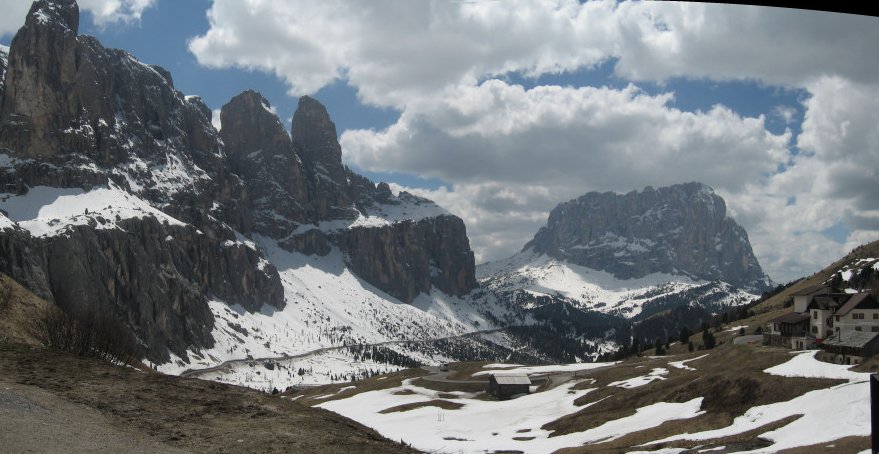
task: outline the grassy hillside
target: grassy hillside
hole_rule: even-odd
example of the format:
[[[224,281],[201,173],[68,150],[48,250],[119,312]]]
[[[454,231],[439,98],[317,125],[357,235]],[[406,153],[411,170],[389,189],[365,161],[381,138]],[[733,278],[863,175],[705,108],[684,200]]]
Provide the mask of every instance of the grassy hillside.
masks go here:
[[[795,357],[782,348],[726,344],[714,350],[661,357],[642,356],[573,376],[563,374],[549,380],[532,394],[508,401],[497,401],[469,384],[429,383],[411,373],[376,377],[344,386],[332,385],[294,394],[292,398],[311,405],[327,406],[375,428],[390,438],[401,438],[422,450],[448,452],[490,450],[517,452],[562,452],[607,453],[627,452],[633,449],[648,451],[681,450],[685,452],[737,452],[763,449],[771,453],[778,442],[768,434],[779,429],[782,449],[793,448],[793,452],[857,452],[869,446],[869,437],[862,435],[870,417],[841,423],[859,426],[855,431],[827,425],[826,418],[838,418],[830,407],[846,406],[843,412],[855,418],[867,409],[866,376],[846,377],[845,366],[828,365],[832,372],[812,372],[812,377],[793,377],[766,370],[781,365],[782,369],[799,371],[801,366],[787,366]],[[485,370],[485,363],[453,363],[451,376],[465,381],[486,377],[472,373]],[[727,431],[716,436],[663,441],[668,437],[714,430]],[[808,353],[800,358],[804,369],[821,369]],[[699,412],[688,414],[678,412],[697,399]],[[769,417],[751,409],[762,406]],[[657,422],[644,425],[645,418]],[[659,412],[650,408],[669,408]]]
[[[785,302],[789,299],[791,295],[810,286],[821,284],[830,280],[836,272],[853,263],[860,259],[869,258],[879,258],[879,241],[875,241],[855,248],[844,257],[834,262],[825,268],[807,277],[788,288],[778,294],[771,297],[754,308],[755,312],[761,313],[766,312],[775,311],[783,307]]]
[[[4,274],[0,274],[0,342],[12,342],[35,346],[41,343],[35,328],[34,320],[44,313],[49,303],[38,297]]]
[[[88,445],[100,452],[123,452],[144,444],[144,438],[150,451],[225,452],[361,452],[404,453],[412,450],[383,438],[371,429],[333,413],[304,406],[284,398],[245,388],[194,379],[187,379],[112,365],[99,360],[82,358],[19,344],[0,343],[0,427],[19,427],[13,434],[10,430],[0,431],[0,444],[15,453],[33,449],[44,452],[60,452],[87,442],[97,442],[98,446]],[[116,444],[106,445],[104,440],[79,440],[80,434],[68,428],[94,413],[101,415],[102,426],[88,428],[92,436],[103,437],[106,433],[115,434]],[[23,431],[16,423],[29,419],[51,431],[47,437]],[[74,439],[65,439],[51,434],[70,433]]]

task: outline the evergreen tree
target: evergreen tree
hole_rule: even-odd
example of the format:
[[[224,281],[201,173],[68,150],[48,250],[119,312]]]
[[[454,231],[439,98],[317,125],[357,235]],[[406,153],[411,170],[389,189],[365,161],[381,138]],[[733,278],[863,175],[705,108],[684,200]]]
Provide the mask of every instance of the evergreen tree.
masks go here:
[[[663,347],[663,345],[658,338],[655,341],[654,345],[655,349],[655,355],[660,356],[665,354],[665,350]]]
[[[716,346],[716,341],[714,336],[707,328],[703,330],[702,338],[704,345],[706,349],[712,349]]]
[[[688,327],[685,326],[681,328],[681,329],[679,337],[680,342],[682,345],[688,343],[691,335],[692,334]]]

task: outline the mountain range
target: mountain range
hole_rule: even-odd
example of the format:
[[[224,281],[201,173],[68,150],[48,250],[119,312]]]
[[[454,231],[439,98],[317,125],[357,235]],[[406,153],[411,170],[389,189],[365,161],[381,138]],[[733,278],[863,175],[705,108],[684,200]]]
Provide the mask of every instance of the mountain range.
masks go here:
[[[79,11],[75,0],[37,0],[8,50],[0,48],[0,270],[40,297],[71,313],[108,313],[136,337],[147,361],[163,372],[192,374],[268,388],[306,382],[336,381],[415,364],[471,359],[505,359],[525,362],[594,360],[639,337],[644,343],[673,336],[682,325],[697,326],[718,312],[747,303],[774,285],[761,269],[744,229],[727,215],[724,200],[705,184],[689,183],[625,194],[591,193],[553,208],[546,225],[514,257],[476,266],[463,220],[426,199],[369,180],[344,166],[336,129],[324,105],[310,97],[301,97],[289,133],[268,100],[255,91],[244,91],[221,108],[219,131],[211,123],[212,112],[199,98],[178,92],[168,70],[141,62],[123,50],[104,48],[96,39],[78,34]],[[669,311],[686,309],[687,318],[658,323]]]

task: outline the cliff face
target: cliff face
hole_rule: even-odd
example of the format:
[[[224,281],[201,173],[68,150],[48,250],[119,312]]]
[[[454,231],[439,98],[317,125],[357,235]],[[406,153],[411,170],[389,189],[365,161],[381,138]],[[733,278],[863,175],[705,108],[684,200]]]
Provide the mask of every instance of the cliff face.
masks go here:
[[[36,1],[9,49],[0,116],[0,184],[4,189],[4,226],[0,226],[0,268],[41,296],[67,309],[108,311],[130,327],[144,343],[147,357],[159,363],[169,359],[169,351],[185,358],[187,348],[212,345],[213,317],[206,302],[213,298],[254,311],[265,305],[284,307],[283,291],[277,271],[254,250],[237,240],[239,234],[250,232],[250,199],[246,188],[226,161],[219,136],[210,123],[210,111],[199,99],[185,97],[174,89],[170,74],[161,68],[142,64],[123,51],[103,48],[94,38],[77,36],[78,8],[74,1]],[[86,205],[45,220],[34,209],[60,200],[73,196],[72,202]],[[93,202],[80,202],[77,197],[90,195]],[[126,206],[142,199],[142,205]]]
[[[246,182],[252,200],[253,226],[255,230],[273,238],[283,238],[301,224],[306,223],[313,217],[306,180],[301,160],[294,150],[292,141],[275,113],[271,111],[270,103],[255,91],[247,91],[235,97],[221,109],[222,130],[220,134],[225,145],[225,150],[232,170]]]
[[[404,301],[412,301],[419,293],[428,292],[434,287],[450,295],[465,295],[476,286],[473,254],[470,250],[463,222],[457,217],[445,215],[414,221],[399,222],[382,228],[352,228],[337,238],[341,248],[346,254],[352,270],[377,287]]]
[[[725,202],[709,187],[699,183],[689,183],[656,189],[649,188],[623,195],[611,193],[589,193],[577,199],[561,204],[552,210],[547,223],[525,247],[575,264],[609,272],[619,279],[638,278],[653,273],[688,275],[698,279],[719,280],[753,291],[763,291],[769,282],[753,253],[746,231],[726,214]]]
[[[429,202],[407,194],[395,196],[386,184],[377,185],[343,166],[335,129],[323,104],[304,96],[294,116],[292,138],[262,95],[247,90],[221,109],[222,133],[212,126],[210,109],[199,99],[176,91],[170,73],[160,67],[141,63],[124,51],[104,48],[94,37],[78,36],[79,11],[75,0],[37,0],[7,52],[0,48],[0,185],[5,193],[0,199],[0,269],[54,304],[74,310],[98,310],[112,313],[139,337],[151,361],[164,363],[172,353],[185,359],[187,350],[213,346],[215,321],[208,302],[214,300],[252,312],[286,305],[280,274],[248,238],[255,233],[272,239],[289,251],[323,255],[336,248],[344,252],[346,263],[358,276],[407,303],[433,287],[454,295],[466,294],[475,286],[473,257],[462,221]]]
[[[475,263],[462,221],[428,201],[405,193],[395,197],[387,184],[376,184],[346,168],[342,163],[335,127],[323,105],[308,97],[301,98],[293,119],[292,137],[287,135],[265,99],[255,92],[244,92],[222,108],[221,133],[232,166],[244,181],[253,199],[254,231],[274,239],[285,249],[311,254],[325,255],[335,246],[345,253],[346,262],[355,273],[374,286],[405,302],[411,302],[418,294],[436,288],[451,295],[464,295],[475,287]]]

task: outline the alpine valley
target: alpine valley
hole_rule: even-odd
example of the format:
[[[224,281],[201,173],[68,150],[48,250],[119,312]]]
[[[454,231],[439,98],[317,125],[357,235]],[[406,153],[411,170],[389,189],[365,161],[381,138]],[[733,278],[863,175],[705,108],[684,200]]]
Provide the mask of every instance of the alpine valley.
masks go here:
[[[643,346],[674,338],[684,326],[695,330],[714,315],[746,305],[773,286],[752,251],[746,231],[727,215],[724,200],[705,184],[688,183],[621,194],[591,193],[553,208],[546,225],[513,257],[476,266],[463,220],[429,200],[369,180],[344,166],[335,126],[325,107],[314,98],[301,97],[289,133],[268,100],[255,91],[244,91],[221,108],[219,131],[212,124],[212,111],[197,97],[178,93],[168,70],[141,62],[123,50],[105,48],[95,38],[78,35],[79,10],[74,0],[37,0],[9,48],[0,52],[0,271],[41,298],[73,314],[107,313],[136,338],[143,361],[160,371],[240,384],[264,390],[352,380],[416,365],[475,360],[523,363],[586,362],[606,358],[635,339]]]

